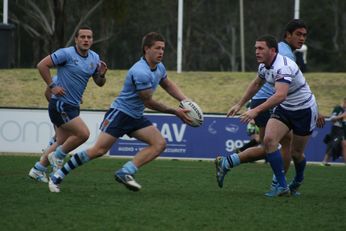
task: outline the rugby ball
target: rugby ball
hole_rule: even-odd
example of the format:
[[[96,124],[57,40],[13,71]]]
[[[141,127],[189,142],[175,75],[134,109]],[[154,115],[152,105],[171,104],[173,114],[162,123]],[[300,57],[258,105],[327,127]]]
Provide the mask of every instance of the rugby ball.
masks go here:
[[[182,102],[181,100],[179,107],[182,108],[190,110],[187,114],[192,120],[192,124],[188,124],[193,127],[198,127],[202,125],[203,123],[204,118],[203,117],[203,113],[200,107],[195,102],[188,100],[183,100]]]

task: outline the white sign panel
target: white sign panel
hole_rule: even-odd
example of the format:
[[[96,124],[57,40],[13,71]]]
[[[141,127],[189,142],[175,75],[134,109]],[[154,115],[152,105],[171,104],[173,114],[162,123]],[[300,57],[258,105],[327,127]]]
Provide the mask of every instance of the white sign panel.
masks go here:
[[[16,109],[0,108],[0,152],[11,152],[34,153],[41,153],[43,149],[47,146],[49,140],[54,134],[53,126],[49,119],[48,110],[42,109]],[[102,121],[105,112],[87,111],[81,111],[81,117],[87,125],[90,131],[90,136],[86,143],[80,146],[76,151],[90,147],[96,140],[99,133],[99,126]]]

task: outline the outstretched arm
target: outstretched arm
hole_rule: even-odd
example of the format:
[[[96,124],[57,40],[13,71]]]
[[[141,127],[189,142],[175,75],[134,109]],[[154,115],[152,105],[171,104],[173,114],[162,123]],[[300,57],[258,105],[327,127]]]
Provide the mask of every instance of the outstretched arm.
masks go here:
[[[256,117],[259,113],[270,109],[279,104],[286,99],[289,87],[289,84],[280,82],[275,83],[275,94],[270,97],[263,103],[254,108],[247,111],[241,115],[241,122],[247,123],[249,122]]]
[[[264,83],[265,81],[261,79],[261,78],[257,76],[250,84],[246,90],[244,94],[239,101],[239,102],[230,108],[227,113],[227,117],[232,116],[234,116],[237,112],[241,111],[240,110],[244,105],[247,102],[255,95]]]

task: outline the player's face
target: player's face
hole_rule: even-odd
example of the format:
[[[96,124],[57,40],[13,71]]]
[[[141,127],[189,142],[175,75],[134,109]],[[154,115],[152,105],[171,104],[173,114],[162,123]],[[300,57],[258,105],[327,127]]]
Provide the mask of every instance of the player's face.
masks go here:
[[[288,33],[287,32],[286,39],[286,40],[294,50],[297,49],[301,48],[305,41],[307,36],[307,30],[304,28],[299,28],[292,32],[292,34]]]
[[[157,41],[150,47],[145,47],[145,56],[147,61],[152,64],[156,64],[155,65],[161,62],[162,61],[165,47],[165,43],[161,41]]]
[[[255,49],[256,57],[258,63],[264,63],[265,65],[269,65],[271,64],[273,48],[271,49],[268,47],[265,41],[256,41],[255,45]]]
[[[92,45],[93,43],[93,34],[91,30],[85,29],[80,29],[79,32],[78,36],[75,38],[75,42],[78,50],[82,53],[84,53],[88,51]]]

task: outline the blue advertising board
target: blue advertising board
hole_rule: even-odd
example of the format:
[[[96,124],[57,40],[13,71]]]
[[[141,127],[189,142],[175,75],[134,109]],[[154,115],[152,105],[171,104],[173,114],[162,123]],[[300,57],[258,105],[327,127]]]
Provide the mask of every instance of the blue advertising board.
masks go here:
[[[236,148],[238,148],[250,140],[246,132],[246,124],[242,124],[238,118],[227,118],[223,115],[205,115],[204,122],[201,127],[195,128],[189,126],[181,122],[176,116],[161,114],[146,114],[145,116],[154,123],[167,142],[167,147],[160,157],[182,158],[213,159],[218,154],[225,155],[231,153]],[[325,150],[325,145],[323,141],[324,136],[330,131],[331,123],[327,122],[325,127],[321,129],[315,129],[310,139],[305,152],[308,161],[322,161]],[[114,156],[133,156],[141,149],[147,145],[144,143],[128,136],[124,136],[117,141],[111,148],[109,155]]]

